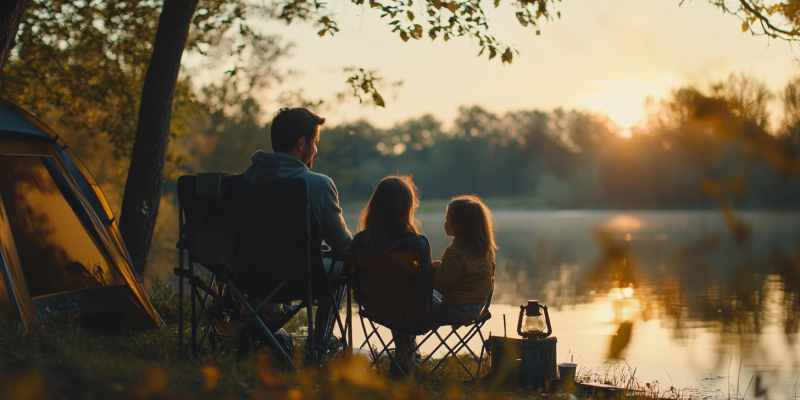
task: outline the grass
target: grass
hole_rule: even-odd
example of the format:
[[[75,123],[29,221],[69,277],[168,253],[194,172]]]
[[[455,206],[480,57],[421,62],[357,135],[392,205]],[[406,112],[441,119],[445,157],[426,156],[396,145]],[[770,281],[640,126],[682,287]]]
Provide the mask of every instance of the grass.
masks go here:
[[[276,365],[268,351],[262,351],[248,357],[238,358],[234,355],[203,355],[197,358],[177,359],[177,297],[169,285],[157,284],[150,299],[167,324],[160,329],[147,331],[103,333],[84,330],[70,318],[46,322],[26,333],[17,323],[0,320],[0,398],[25,400],[66,398],[71,399],[303,399],[346,400],[377,399],[504,399],[571,398],[566,394],[544,394],[522,389],[504,392],[494,387],[486,379],[473,383],[464,381],[467,377],[453,359],[425,379],[393,381],[386,378],[387,363],[380,365],[377,371],[368,367],[366,359],[361,357],[337,358],[320,371],[304,368],[291,372]],[[631,374],[620,367],[608,368],[604,371],[596,371],[595,375],[583,374],[579,378],[613,382],[618,385],[627,382],[630,388],[654,388],[648,384],[640,384],[635,378],[635,368]],[[633,398],[680,398],[674,393],[654,389],[638,392]],[[476,362],[464,354],[460,359],[471,368]],[[299,329],[302,320],[289,323],[290,329]],[[434,365],[428,362],[420,371],[426,373]],[[295,354],[302,354],[302,349],[296,349]]]

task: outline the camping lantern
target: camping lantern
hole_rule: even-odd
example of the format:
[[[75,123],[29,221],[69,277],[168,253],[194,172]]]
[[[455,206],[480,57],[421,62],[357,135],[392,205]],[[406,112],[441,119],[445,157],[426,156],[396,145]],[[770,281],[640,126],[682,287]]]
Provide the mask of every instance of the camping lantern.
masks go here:
[[[527,339],[539,339],[548,337],[552,334],[552,330],[548,311],[546,305],[540,305],[538,300],[528,300],[527,305],[521,305],[518,324],[518,334]]]

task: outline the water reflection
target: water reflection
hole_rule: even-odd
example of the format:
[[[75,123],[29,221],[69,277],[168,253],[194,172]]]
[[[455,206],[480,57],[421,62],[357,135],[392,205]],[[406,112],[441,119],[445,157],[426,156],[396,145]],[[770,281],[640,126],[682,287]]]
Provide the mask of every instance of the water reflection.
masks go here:
[[[759,374],[759,385],[788,394],[800,371],[798,336],[800,328],[800,214],[777,212],[738,212],[736,221],[748,231],[747,237],[731,231],[729,222],[717,212],[550,212],[494,210],[500,231],[497,237],[499,248],[493,314],[499,317],[508,310],[514,320],[513,307],[535,297],[550,307],[555,333],[559,338],[560,354],[572,353],[598,366],[608,359],[623,358],[640,367],[638,375],[667,381],[666,369],[677,384],[693,385],[698,376],[726,376],[728,364],[742,359],[742,380],[747,381]],[[419,216],[436,258],[449,243],[441,226],[444,213],[424,213]],[[697,383],[725,391],[729,378]],[[503,331],[501,318],[488,324],[495,334]]]

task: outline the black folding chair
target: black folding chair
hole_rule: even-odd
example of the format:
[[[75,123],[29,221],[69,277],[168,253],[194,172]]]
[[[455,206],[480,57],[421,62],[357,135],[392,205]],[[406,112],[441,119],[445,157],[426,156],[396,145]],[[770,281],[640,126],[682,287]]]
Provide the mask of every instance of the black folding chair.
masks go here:
[[[442,326],[432,329],[430,333],[419,343],[419,347],[429,339],[435,337],[439,339],[439,343],[436,347],[427,357],[422,360],[422,364],[428,362],[443,345],[448,352],[437,363],[428,374],[433,374],[449,357],[453,357],[465,371],[474,380],[481,377],[481,369],[484,358],[484,354],[489,355],[486,351],[486,340],[481,330],[485,323],[491,318],[491,314],[489,310],[493,293],[494,282],[492,282],[492,291],[480,315],[474,320],[461,325],[448,326],[451,330],[444,338],[438,331],[444,327]],[[467,366],[457,355],[462,349],[466,349],[474,359],[477,365],[474,373]],[[477,334],[480,339],[480,356],[474,350],[469,347],[469,343]],[[455,345],[451,347],[447,342],[453,335],[457,341]],[[459,328],[467,328],[467,331],[463,335],[458,333]]]
[[[308,320],[308,346],[319,351],[311,351],[311,362],[317,366],[327,348],[328,338],[323,334],[324,346],[315,346],[314,323],[312,312],[313,301],[324,296],[338,309],[344,289],[334,293],[323,266],[320,233],[311,231],[310,208],[305,181],[300,179],[282,180],[266,185],[251,185],[241,175],[204,174],[197,176],[183,176],[178,179],[179,217],[179,267],[174,270],[179,279],[179,355],[184,351],[183,308],[183,278],[188,279],[190,286],[191,333],[187,347],[195,357],[199,355],[208,339],[213,351],[223,352],[232,343],[236,343],[249,324],[255,324],[282,358],[293,366],[293,362],[274,337],[274,333],[302,308],[306,308]],[[217,207],[229,231],[235,241],[230,261],[227,265],[201,265],[211,272],[208,282],[195,275],[195,264],[200,262],[192,251],[188,251],[188,269],[184,268],[184,254],[187,237],[201,228],[201,222],[207,207]],[[302,301],[299,305],[288,307],[279,318],[268,325],[260,313],[268,303],[288,303]],[[349,315],[344,327],[337,311],[333,313],[343,338],[351,324]],[[198,344],[197,338],[202,324],[203,335]],[[213,308],[209,303],[209,298],[216,300]],[[326,327],[325,332],[332,332],[334,326]],[[337,284],[347,283],[340,280]]]
[[[397,354],[407,349],[395,349],[394,356],[390,350],[394,339],[386,340],[381,336],[376,324],[410,335],[423,335],[430,331],[429,319],[433,292],[432,285],[432,271],[425,271],[421,257],[421,250],[415,250],[387,253],[365,254],[362,249],[351,248],[351,255],[354,266],[354,270],[351,280],[356,299],[359,305],[359,315],[365,339],[359,348],[368,347],[373,360],[372,365],[376,365],[385,353],[393,364],[405,377],[405,371],[396,359]],[[373,336],[379,341],[381,348],[376,350],[369,342]],[[368,332],[367,323],[370,328]]]

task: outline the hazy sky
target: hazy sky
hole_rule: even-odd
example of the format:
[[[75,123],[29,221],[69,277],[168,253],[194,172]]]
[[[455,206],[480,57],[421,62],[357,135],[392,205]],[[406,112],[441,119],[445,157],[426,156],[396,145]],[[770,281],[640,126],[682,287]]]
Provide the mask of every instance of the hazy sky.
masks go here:
[[[501,65],[498,59],[477,58],[478,44],[464,37],[446,42],[426,39],[404,43],[385,25],[390,19],[379,19],[377,11],[342,0],[333,0],[328,2],[338,15],[339,33],[321,38],[316,35],[317,28],[309,24],[297,23],[287,26],[273,21],[264,26],[266,32],[277,33],[296,44],[292,56],[281,63],[282,67],[302,71],[301,75],[282,85],[281,90],[303,88],[307,97],[333,99],[336,93],[346,91],[344,67],[353,66],[376,70],[384,79],[381,89],[387,102],[386,109],[359,105],[353,98],[341,105],[320,112],[332,125],[363,118],[378,126],[387,127],[406,119],[430,113],[448,124],[455,118],[459,106],[479,105],[494,112],[537,108],[545,110],[561,107],[605,112],[622,127],[633,125],[643,112],[643,101],[648,94],[660,98],[672,88],[689,83],[705,86],[734,72],[745,72],[764,80],[773,89],[781,88],[789,78],[800,74],[795,54],[787,43],[741,32],[741,22],[733,16],[725,15],[704,0],[687,1],[679,8],[679,0],[565,0],[556,7],[562,14],[561,19],[540,24],[541,36],[517,23],[509,1],[497,9],[487,9],[492,34],[500,41],[514,45],[521,54],[509,65]],[[393,89],[390,83],[403,80],[402,86]],[[271,114],[277,105],[272,103],[266,111]]]

